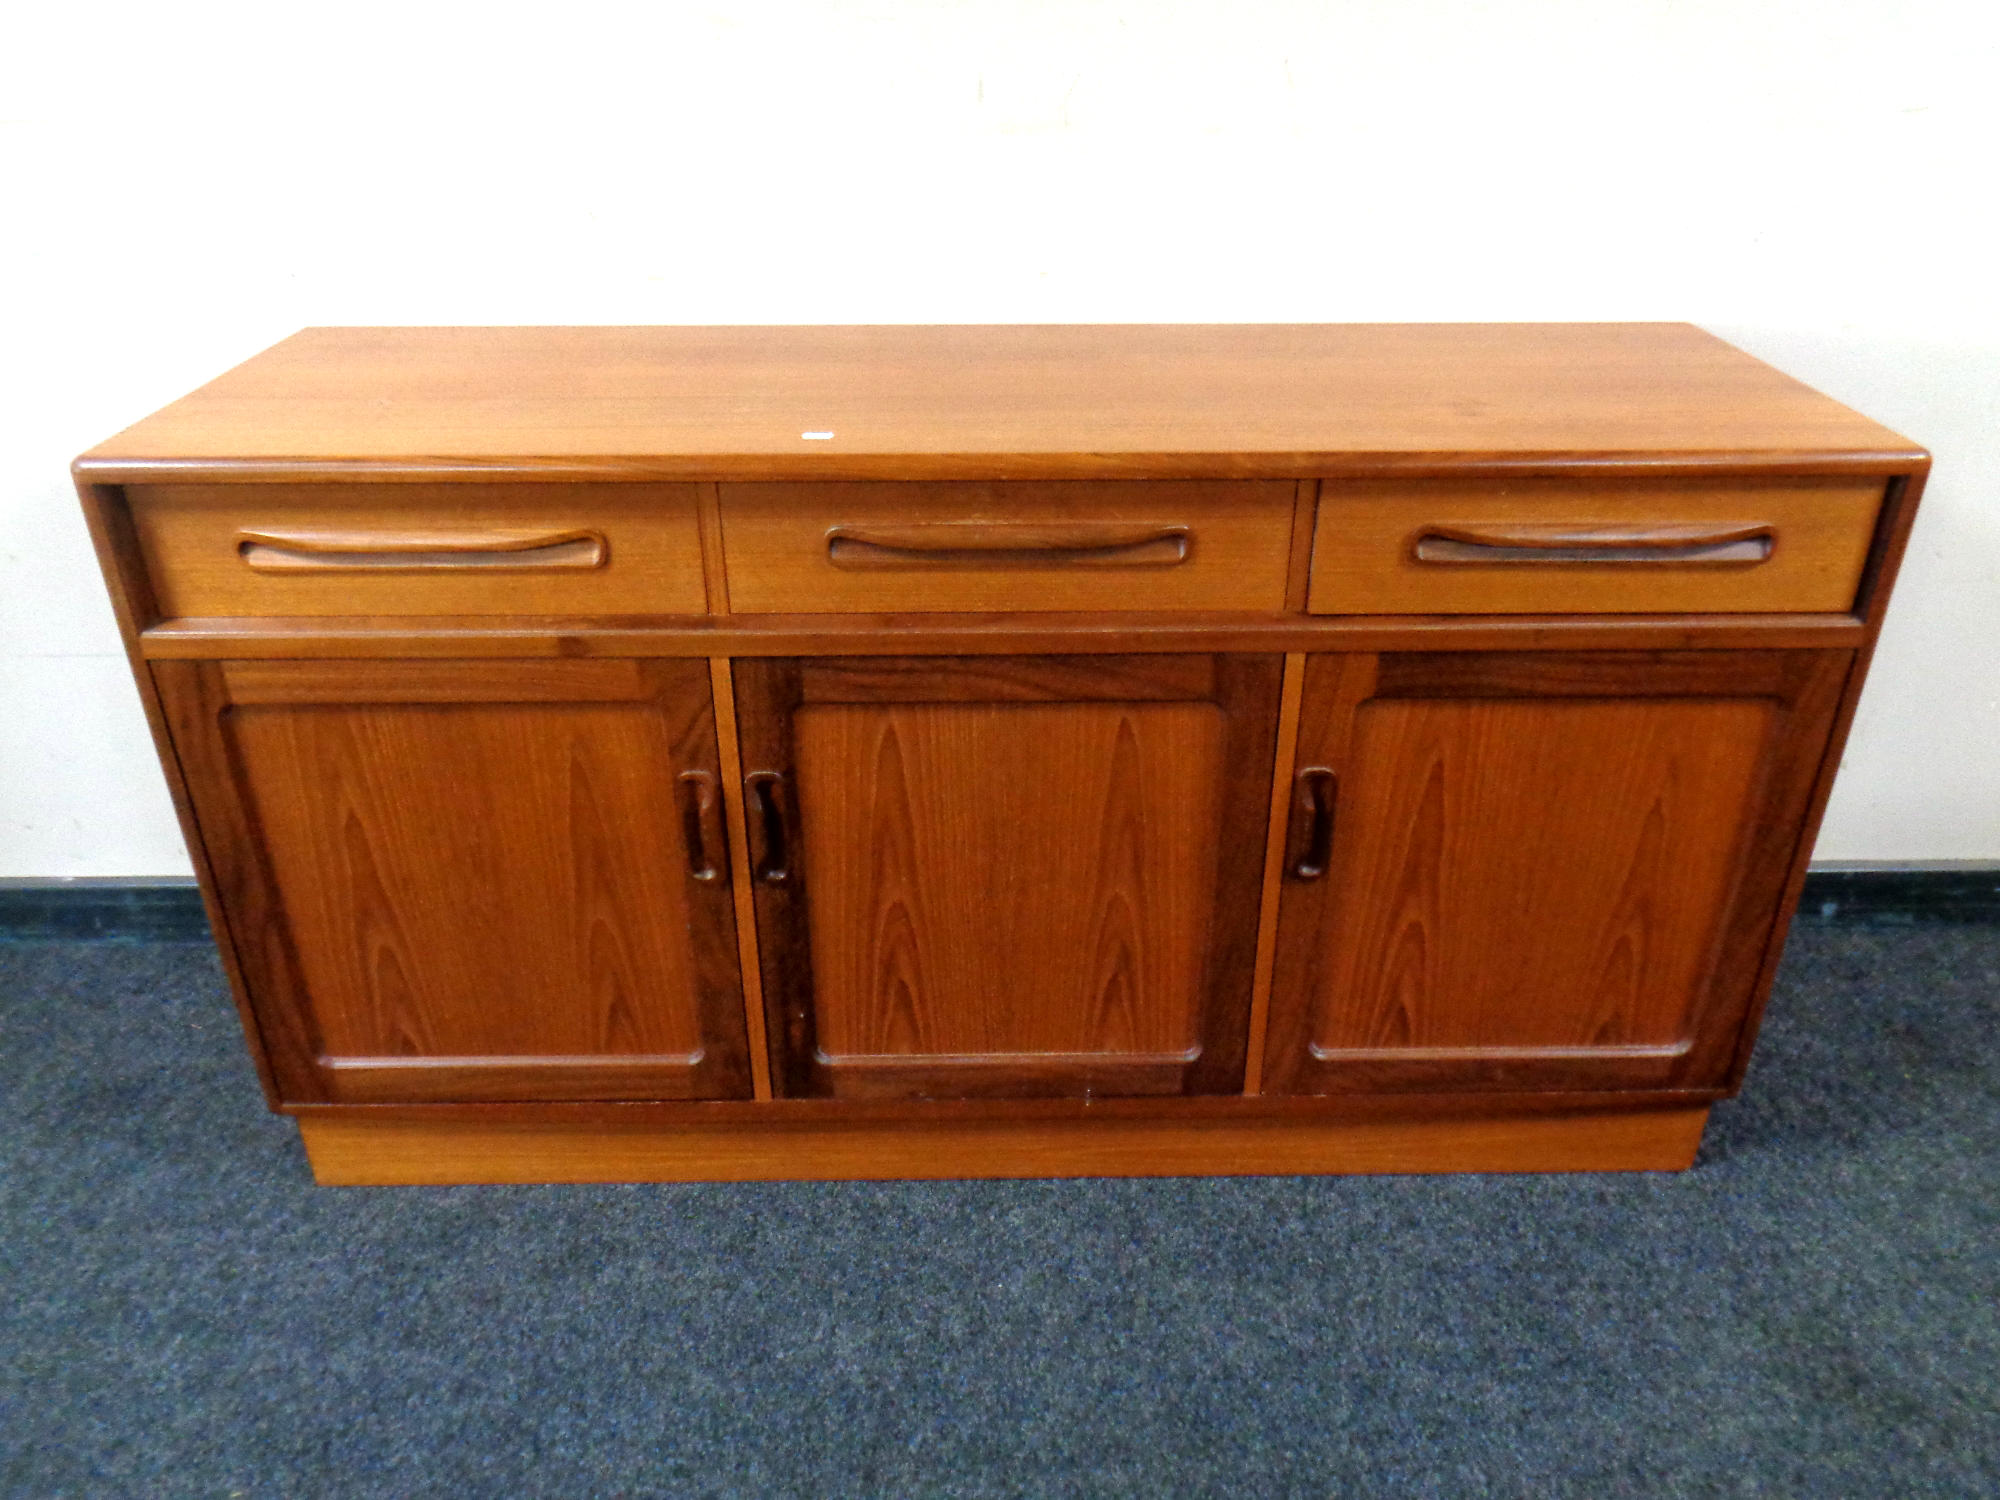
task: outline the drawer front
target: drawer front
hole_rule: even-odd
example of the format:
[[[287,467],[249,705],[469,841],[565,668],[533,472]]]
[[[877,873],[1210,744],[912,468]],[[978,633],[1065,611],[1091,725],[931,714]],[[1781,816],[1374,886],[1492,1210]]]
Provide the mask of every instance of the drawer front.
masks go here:
[[[1553,480],[1326,482],[1315,521],[1308,610],[1321,614],[1843,612],[1852,608],[1884,491],[1882,479],[1577,481]]]
[[[694,484],[501,484],[134,485],[126,493],[160,611],[164,616],[600,614],[699,614],[706,606]]]
[[[1295,485],[1292,481],[786,483],[721,485],[720,497],[730,608],[745,613],[1126,610],[1280,610],[1283,604]]]

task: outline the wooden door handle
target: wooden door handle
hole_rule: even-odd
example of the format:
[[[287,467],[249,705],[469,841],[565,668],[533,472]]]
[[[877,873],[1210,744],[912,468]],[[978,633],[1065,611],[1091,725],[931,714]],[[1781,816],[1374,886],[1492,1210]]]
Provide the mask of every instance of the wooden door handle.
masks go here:
[[[948,522],[901,526],[840,526],[827,532],[827,560],[833,566],[845,569],[972,569],[1076,567],[1134,568],[1175,566],[1186,561],[1192,552],[1190,528],[1178,525],[1067,523]]]
[[[1289,875],[1298,880],[1317,880],[1326,874],[1331,855],[1337,780],[1330,768],[1308,767],[1299,771],[1295,777],[1292,801],[1292,815],[1288,843],[1292,853],[1287,862]]]
[[[681,773],[677,780],[680,792],[684,839],[691,878],[704,883],[720,880],[726,872],[726,835],[718,826],[720,819],[717,778],[708,770],[689,770]]]
[[[786,806],[788,790],[783,776],[778,772],[758,771],[745,776],[745,784],[754,879],[766,884],[783,884],[790,880],[791,843]]]
[[[248,530],[238,533],[238,556],[254,570],[274,572],[331,571],[452,571],[470,569],[592,569],[606,564],[609,547],[603,534],[590,530],[441,532],[281,531]]]
[[[1614,525],[1507,523],[1456,524],[1427,525],[1414,539],[1414,557],[1419,563],[1648,564],[1756,565],[1770,558],[1774,547],[1774,527],[1765,523]]]

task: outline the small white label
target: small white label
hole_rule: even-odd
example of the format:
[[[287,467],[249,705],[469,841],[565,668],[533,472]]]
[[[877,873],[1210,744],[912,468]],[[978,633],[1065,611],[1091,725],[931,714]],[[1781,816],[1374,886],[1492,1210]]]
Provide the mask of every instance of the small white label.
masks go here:
[[[806,431],[799,434],[803,440],[830,440],[836,435],[831,431]]]

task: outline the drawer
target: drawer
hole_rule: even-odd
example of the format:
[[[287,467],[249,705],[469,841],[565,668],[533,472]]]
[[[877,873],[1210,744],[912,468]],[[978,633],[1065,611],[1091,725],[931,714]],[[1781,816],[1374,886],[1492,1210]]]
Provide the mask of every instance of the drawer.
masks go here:
[[[1852,609],[1885,487],[1881,479],[1584,481],[1533,479],[1516,481],[1388,481],[1324,483],[1316,518],[1307,609],[1320,614],[1843,612]]]
[[[696,495],[693,484],[360,484],[132,486],[125,492],[160,613],[164,616],[598,614],[700,614],[706,609]]]
[[[720,501],[730,608],[746,613],[1127,610],[1281,610],[1296,485],[1291,481],[767,483],[723,484]]]

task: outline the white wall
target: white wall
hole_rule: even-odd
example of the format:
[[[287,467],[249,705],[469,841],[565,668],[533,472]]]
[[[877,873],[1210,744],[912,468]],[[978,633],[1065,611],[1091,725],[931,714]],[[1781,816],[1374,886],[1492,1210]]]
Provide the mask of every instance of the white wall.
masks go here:
[[[64,472],[72,454],[304,324],[341,323],[1691,319],[1933,447],[1936,473],[1818,854],[1838,859],[2000,858],[2000,478],[1999,9],[1986,0],[1352,3],[1276,0],[661,4],[115,5],[78,0],[13,12],[0,55],[0,874],[161,874],[188,868]]]

